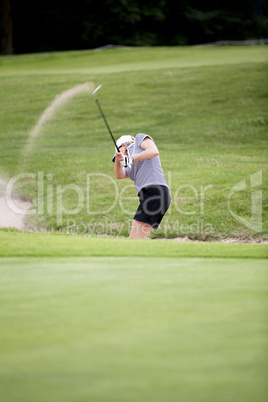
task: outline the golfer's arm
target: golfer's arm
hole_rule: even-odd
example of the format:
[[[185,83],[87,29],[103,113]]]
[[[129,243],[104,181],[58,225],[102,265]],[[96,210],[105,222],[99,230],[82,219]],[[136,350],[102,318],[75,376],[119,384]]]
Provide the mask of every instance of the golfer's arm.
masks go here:
[[[125,168],[121,167],[121,163],[119,161],[115,161],[114,166],[114,171],[117,178],[118,179],[123,179],[128,178],[128,177],[125,171]]]
[[[141,148],[145,150],[144,151],[138,154],[133,155],[134,161],[135,162],[154,158],[154,157],[159,155],[159,153],[158,149],[155,144],[149,137],[145,138],[141,145]]]

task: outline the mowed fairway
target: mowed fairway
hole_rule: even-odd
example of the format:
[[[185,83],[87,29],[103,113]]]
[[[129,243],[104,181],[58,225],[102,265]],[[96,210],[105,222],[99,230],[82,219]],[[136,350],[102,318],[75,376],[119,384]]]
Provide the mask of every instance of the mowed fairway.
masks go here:
[[[210,401],[259,402],[267,400],[266,372],[267,367],[267,263],[264,259],[222,258],[146,258],[124,257],[52,258],[21,258],[1,258],[0,280],[1,322],[1,357],[0,376],[1,400],[6,402],[99,401],[107,402],[144,401],[178,401],[205,402]]]

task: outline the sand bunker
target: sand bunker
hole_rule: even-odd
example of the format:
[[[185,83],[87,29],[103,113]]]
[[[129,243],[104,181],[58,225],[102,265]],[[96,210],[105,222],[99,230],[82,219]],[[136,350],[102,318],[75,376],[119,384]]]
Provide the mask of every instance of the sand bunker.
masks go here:
[[[25,228],[25,224],[24,220],[28,210],[32,205],[30,201],[24,200],[19,197],[18,194],[14,194],[10,197],[6,195],[6,181],[0,178],[0,227],[7,228],[12,228],[23,229]]]

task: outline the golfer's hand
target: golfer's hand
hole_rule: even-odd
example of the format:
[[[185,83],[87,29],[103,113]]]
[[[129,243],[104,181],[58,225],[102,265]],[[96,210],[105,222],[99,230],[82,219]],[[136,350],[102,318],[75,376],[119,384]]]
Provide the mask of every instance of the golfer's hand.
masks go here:
[[[123,166],[126,167],[131,164],[133,163],[132,158],[133,157],[125,156],[124,154]]]
[[[115,156],[115,160],[116,162],[120,162],[124,161],[124,155],[120,152],[116,152]]]

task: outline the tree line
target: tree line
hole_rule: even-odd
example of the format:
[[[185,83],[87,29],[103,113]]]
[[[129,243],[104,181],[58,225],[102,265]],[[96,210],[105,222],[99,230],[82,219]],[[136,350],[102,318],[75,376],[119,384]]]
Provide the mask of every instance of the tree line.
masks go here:
[[[268,0],[137,0],[29,0],[0,0],[0,50],[2,54],[41,52],[46,51],[86,49],[101,47],[108,44],[132,46],[167,46],[190,45],[225,40],[240,40],[268,38]]]

